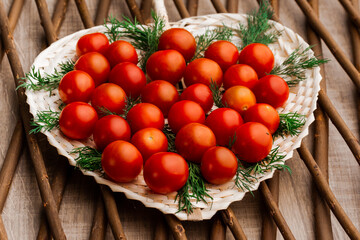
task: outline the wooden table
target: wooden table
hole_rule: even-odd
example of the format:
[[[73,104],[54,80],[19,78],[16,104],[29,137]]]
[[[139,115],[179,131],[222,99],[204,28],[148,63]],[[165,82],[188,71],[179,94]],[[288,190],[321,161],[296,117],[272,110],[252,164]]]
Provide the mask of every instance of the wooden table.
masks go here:
[[[30,161],[28,151],[24,150],[2,215],[9,239],[34,239],[37,234],[42,211],[41,200],[32,165]],[[280,208],[293,233],[297,239],[315,239],[313,209],[311,196],[312,182],[309,172],[296,153],[294,158],[286,163],[293,169],[292,176],[285,172],[280,174]],[[330,185],[337,198],[356,227],[360,229],[360,168],[344,141],[333,125],[330,124],[329,167]],[[98,190],[96,183],[91,178],[83,176],[79,171],[74,171],[68,182],[60,211],[63,226],[68,239],[85,239],[89,236]],[[328,93],[337,109],[353,132],[359,137],[359,127],[356,112],[355,98],[356,94],[355,87],[325,45],[323,45],[324,56],[331,60],[326,66]],[[44,36],[39,17],[34,1],[27,0],[14,35],[24,69],[28,71],[34,59],[40,52]],[[3,160],[18,116],[16,95],[14,89],[13,80],[8,62],[5,57],[0,67],[0,165]],[[128,239],[151,239],[155,228],[154,216],[160,214],[157,210],[145,208],[140,202],[126,200],[123,194],[116,194],[119,206],[121,219]],[[337,0],[321,0],[320,5],[320,13],[321,19],[327,28],[351,59],[351,43],[347,26],[348,22],[346,13]],[[261,213],[265,209],[259,193],[255,192],[255,198],[248,194],[242,201],[231,204],[249,240],[250,239],[259,239],[261,230]],[[305,38],[305,18],[295,1],[287,0],[280,3],[280,16],[283,23]],[[61,29],[60,38],[76,31],[83,29],[74,1],[70,1],[65,21]],[[185,222],[184,225],[189,239],[207,239],[210,227],[210,220],[201,222]],[[124,0],[113,0],[110,11],[114,16],[121,17],[122,15],[131,16]],[[347,239],[347,235],[332,215],[332,223],[334,239]],[[198,15],[216,13],[209,0],[200,0]],[[246,13],[258,6],[255,0],[245,0],[239,2],[239,12]],[[172,1],[167,0],[166,5],[171,21],[178,21],[180,17]],[[46,163],[50,177],[55,170],[57,158],[50,159],[46,158]],[[87,3],[92,17],[94,17],[98,1],[88,0]],[[56,1],[48,0],[48,5],[51,13]],[[307,139],[308,147],[312,146],[312,134]],[[113,239],[110,228],[108,228],[107,239]],[[9,8],[12,0],[5,0],[5,4]],[[227,235],[228,239],[234,239],[228,229]],[[47,145],[45,141],[41,144],[45,149]],[[54,148],[46,151],[54,153]],[[279,233],[277,239],[283,239]]]

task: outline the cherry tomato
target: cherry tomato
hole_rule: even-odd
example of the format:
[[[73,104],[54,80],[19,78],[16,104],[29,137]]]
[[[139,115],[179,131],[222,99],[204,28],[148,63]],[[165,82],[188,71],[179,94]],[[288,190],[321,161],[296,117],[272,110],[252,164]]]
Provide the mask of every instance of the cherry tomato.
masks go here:
[[[140,153],[135,146],[128,142],[122,140],[118,140],[111,143],[104,149],[101,160],[102,167],[107,176],[111,179],[116,182],[130,182],[134,180],[140,173],[142,169],[143,165],[143,161],[142,157]]]
[[[239,54],[237,47],[232,43],[228,41],[222,40],[215,42],[211,44],[205,52],[205,58],[207,58],[213,60],[217,63],[218,63],[224,73],[231,65],[235,65],[238,60]]]
[[[109,82],[116,84],[123,88],[123,89],[126,93],[128,98],[136,99],[139,97],[142,90],[145,87],[146,83],[146,79],[145,75],[141,69],[136,65],[132,63],[128,62],[124,62],[116,65],[111,71],[109,77]]]
[[[256,104],[256,99],[254,94],[249,88],[242,86],[234,86],[225,91],[222,98],[222,102],[225,106],[233,109],[237,111],[241,114],[243,114],[247,109]]]
[[[204,123],[205,119],[205,114],[203,110],[199,104],[192,101],[187,100],[183,100],[174,104],[170,109],[168,116],[168,122],[173,132],[176,133],[184,126],[190,123]]]
[[[258,103],[260,104],[256,104],[248,109],[244,114],[244,121],[247,122],[257,122],[262,124],[266,126],[269,130],[272,135],[278,128],[280,122],[280,118],[278,113],[271,105],[263,103]]]
[[[176,50],[161,50],[163,51],[158,51],[151,55],[148,60],[146,64],[146,71],[148,75],[151,80],[164,80],[169,82],[174,85],[178,83],[183,76],[185,69],[186,65],[184,57]]]
[[[59,84],[59,94],[61,99],[65,104],[69,104],[69,103],[78,101],[83,102],[89,102],[92,94],[95,88],[94,82],[90,75],[85,72],[79,70],[71,71],[64,75]]]
[[[233,147],[234,153],[238,156],[240,160],[251,163],[255,163],[260,161],[266,157],[270,153],[273,141],[272,136],[269,131],[267,127],[260,123],[253,122],[249,122],[239,126],[236,130],[236,139]]]
[[[210,113],[210,114],[205,121],[205,125],[207,126],[212,130],[216,137],[216,141],[218,145],[223,146],[229,146],[230,141],[232,141],[235,131],[242,123],[243,125],[243,120],[240,114],[236,111],[232,109],[228,108],[218,108]]]
[[[153,155],[146,161],[143,172],[145,181],[149,188],[153,191],[157,193],[163,194],[167,194],[178,190],[182,188],[185,184],[188,178],[189,174],[188,166],[185,160],[179,155],[175,153],[169,152],[161,152]]]
[[[110,72],[110,67],[109,63],[105,57],[101,54],[96,52],[90,52],[81,56],[76,62],[74,68],[76,70],[81,70],[89,74],[93,79],[95,83],[95,86],[98,86],[106,81]]]
[[[260,78],[270,73],[274,66],[274,56],[270,48],[263,44],[259,43],[252,43],[247,46],[240,52],[239,59],[239,63],[242,64],[246,64],[252,67],[256,72],[259,78]]]
[[[224,88],[227,89],[234,86],[238,86],[238,85],[247,87],[252,90],[258,81],[258,79],[257,74],[253,68],[248,65],[244,64],[237,64],[232,66],[225,72],[225,73],[223,78]]]
[[[59,120],[59,125],[61,132],[69,138],[77,140],[85,139],[91,136],[92,133],[95,126],[96,121],[98,120],[98,116],[94,108],[88,104],[83,102],[73,102],[64,107],[60,115]]]
[[[170,83],[166,81],[160,80],[156,80],[146,85],[141,94],[141,98],[142,102],[152,103],[153,104],[157,106],[161,110],[165,117],[167,117],[169,111],[172,105],[179,100],[179,95],[177,89]]]
[[[154,128],[144,128],[135,133],[131,139],[131,143],[139,150],[143,158],[144,162],[146,162],[149,157],[156,153],[161,152],[166,152],[168,148],[168,143],[167,139],[165,135],[161,130]]]
[[[127,115],[127,121],[128,121],[132,131],[132,133],[135,133],[141,129],[152,127],[161,130],[164,128],[164,118],[162,113],[160,109],[154,105],[149,103],[140,103],[131,108]]]
[[[76,47],[76,52],[77,56],[80,56],[86,53],[91,52],[98,52],[102,54],[104,54],[107,49],[109,45],[109,41],[107,37],[102,33],[97,32],[99,33],[95,33],[87,34],[81,37],[78,41]]]
[[[200,84],[194,84],[190,86],[184,90],[180,97],[182,101],[183,100],[190,100],[200,104],[204,111],[206,113],[210,111],[214,103],[211,90],[208,86],[198,83]]]
[[[201,173],[204,178],[210,183],[215,184],[223,184],[231,180],[235,176],[238,166],[237,159],[233,152],[228,149],[224,147],[210,147],[204,154],[201,161]]]
[[[204,125],[199,123],[189,123],[180,129],[176,135],[175,144],[177,152],[187,160],[197,163],[200,163],[203,155],[206,150],[216,145],[216,139],[214,134],[211,129]]]
[[[99,115],[103,115],[104,111],[109,110],[107,111],[113,112],[117,114],[122,114],[124,110],[126,103],[126,95],[123,89],[117,85],[112,83],[104,83],[96,88],[93,93],[91,100],[91,105],[95,108]]]
[[[118,64],[124,62],[130,62],[136,64],[138,63],[138,56],[136,51],[132,44],[128,42],[122,40],[118,40],[118,41],[113,42],[108,48],[105,54],[104,54],[108,61],[109,61],[111,68],[112,68]]]
[[[159,40],[158,50],[164,50],[171,49],[176,50],[183,55],[184,58],[187,62],[191,60],[195,53],[196,49],[196,42],[194,37],[190,32],[185,29],[179,28],[172,28],[167,30],[163,33],[162,34]]]
[[[285,80],[284,81],[281,77],[274,75],[269,75],[259,79],[259,81],[254,88],[254,93],[258,102],[261,103],[265,103],[269,104],[275,108],[277,108],[283,105],[287,100],[289,96],[289,88]]]
[[[115,115],[108,115],[98,120],[95,126],[93,134],[93,138],[98,150],[102,150],[108,145],[116,140],[120,140],[129,141],[131,136],[131,132],[130,127],[126,120],[119,116]]]
[[[222,82],[223,74],[221,69],[219,65],[214,61],[210,59],[202,58],[200,58],[193,61],[188,64],[185,70],[184,79],[186,86],[188,87],[193,84],[198,83],[202,83],[208,86],[210,86],[212,81],[219,87],[221,86]]]

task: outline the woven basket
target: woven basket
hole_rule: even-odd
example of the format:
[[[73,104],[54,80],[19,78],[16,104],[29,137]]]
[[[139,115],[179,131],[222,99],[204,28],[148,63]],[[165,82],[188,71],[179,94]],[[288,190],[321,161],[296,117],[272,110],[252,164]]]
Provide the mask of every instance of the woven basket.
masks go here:
[[[199,220],[210,219],[218,210],[225,209],[233,202],[241,200],[246,193],[235,186],[233,181],[220,185],[208,185],[209,193],[214,200],[208,199],[208,204],[201,202],[193,202],[194,212],[188,216],[185,212],[176,213],[178,209],[178,204],[175,200],[176,192],[166,195],[154,194],[146,185],[142,173],[133,182],[124,184],[117,184],[105,178],[101,173],[86,171],[81,171],[86,175],[94,177],[97,183],[109,186],[115,192],[124,192],[127,198],[140,201],[147,207],[156,208],[167,214],[174,214],[181,220]],[[320,68],[306,70],[306,80],[302,82],[296,87],[291,88],[289,99],[284,107],[277,109],[280,113],[297,112],[306,116],[306,123],[301,132],[298,136],[284,138],[277,138],[274,143],[274,147],[279,146],[279,151],[286,154],[285,161],[293,156],[293,150],[299,147],[302,139],[308,134],[308,127],[314,120],[313,112],[316,107],[316,103],[321,79]],[[33,64],[36,70],[39,69],[41,73],[45,72],[51,73],[58,64],[66,59],[75,59],[75,47],[79,38],[85,34],[106,31],[102,25],[93,28],[77,32],[59,40],[38,55]],[[239,23],[246,24],[246,15],[232,14],[215,14],[189,18],[170,24],[171,27],[179,27],[187,29],[195,36],[204,33],[205,30],[224,25],[236,29]],[[298,47],[305,48],[309,45],[298,35],[291,30],[279,24],[274,22],[275,29],[282,31],[282,36],[273,44],[269,46],[275,55],[275,64],[278,65],[283,61]],[[76,167],[75,156],[69,153],[75,148],[86,146],[96,146],[91,138],[85,141],[76,141],[68,139],[57,128],[44,133],[52,146],[57,147],[58,153],[68,158],[70,164]],[[61,101],[57,90],[53,91],[51,95],[45,91],[35,91],[26,90],[27,101],[30,106],[30,112],[35,116],[37,112],[51,109],[57,112]],[[261,182],[272,177],[274,172],[268,172],[262,175],[256,175],[259,181],[251,185],[252,190],[256,190]],[[232,42],[239,46],[240,39],[234,35]],[[313,52],[309,50],[309,55],[313,56]]]

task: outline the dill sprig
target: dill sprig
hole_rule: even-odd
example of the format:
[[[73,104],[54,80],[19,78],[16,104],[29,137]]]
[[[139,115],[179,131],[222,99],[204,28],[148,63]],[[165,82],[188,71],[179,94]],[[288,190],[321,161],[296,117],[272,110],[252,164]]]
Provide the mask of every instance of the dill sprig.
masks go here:
[[[125,120],[126,118],[128,113],[133,107],[141,102],[141,99],[139,98],[135,99],[129,98],[131,97],[126,97],[125,100],[125,106],[123,110],[123,114],[119,115],[122,116]]]
[[[280,123],[278,128],[274,134],[273,135],[274,138],[280,136],[284,138],[287,135],[294,136],[298,135],[301,131],[301,129],[304,125],[306,121],[305,116],[297,113],[290,112],[290,113],[283,114],[279,114],[280,118]]]
[[[102,153],[93,148],[87,146],[73,149],[73,151],[71,151],[71,154],[78,154],[78,155],[75,159],[77,167],[78,167],[85,170],[90,171],[102,170],[101,159],[101,157]]]
[[[30,89],[34,91],[43,90],[52,92],[51,91],[57,88],[60,82],[60,81],[65,74],[73,70],[74,70],[74,66],[75,62],[72,60],[68,60],[58,65],[59,69],[59,70],[55,69],[53,74],[44,73],[44,75],[41,75],[40,70],[36,71],[34,65],[31,69],[30,72],[26,73],[24,78],[20,78],[24,80],[25,81],[21,81],[21,84],[17,87],[19,88],[23,88]]]
[[[242,41],[242,48],[243,48],[252,43],[261,43],[267,45],[272,43],[276,41],[280,37],[281,33],[280,31],[273,29],[273,24],[269,23],[269,19],[273,16],[273,12],[269,7],[268,1],[262,1],[259,7],[258,11],[254,11],[248,15],[247,20],[247,26],[240,23],[239,25],[239,29],[237,30],[238,34]]]
[[[192,198],[196,199],[196,202],[202,201],[206,203],[207,203],[205,197],[212,199],[212,198],[208,193],[208,189],[206,188],[205,181],[201,175],[200,166],[191,162],[188,162],[189,170],[189,176],[187,181],[183,188],[181,188],[178,192],[176,196],[175,201],[178,200],[179,205],[178,212],[184,210],[188,213],[193,213],[192,206],[190,199]]]
[[[319,59],[315,57],[309,57],[309,52],[313,46],[308,47],[301,51],[301,46],[293,51],[285,61],[279,66],[275,66],[270,74],[280,76],[284,78],[289,86],[293,86],[301,81],[305,80],[305,73],[306,69],[310,69],[319,66],[329,61],[326,59]]]
[[[210,88],[210,89],[212,93],[213,100],[215,104],[218,108],[223,108],[224,106],[221,100],[222,98],[222,94],[217,84],[212,80],[211,79]]]
[[[32,134],[38,133],[42,131],[51,131],[53,128],[58,127],[59,127],[59,120],[60,112],[59,112],[54,111],[50,109],[46,111],[37,112],[36,117],[30,124],[30,125],[35,128],[31,129],[29,133]]]
[[[167,124],[166,123],[163,129],[163,132],[165,135],[167,139],[168,143],[168,152],[176,152],[175,142],[176,134],[173,132],[172,131],[169,125]]]
[[[248,191],[252,194],[253,194],[250,185],[251,187],[251,183],[255,182],[254,178],[250,173],[243,165],[239,159],[238,161],[238,168],[235,177],[235,185],[240,189],[243,191],[249,190]]]
[[[224,25],[221,27],[219,27],[215,29],[209,30],[211,29],[207,29],[204,34],[197,36],[196,37],[196,50],[194,55],[191,61],[201,57],[206,49],[210,46],[210,44],[217,40],[230,40],[233,35],[233,33],[232,29]]]

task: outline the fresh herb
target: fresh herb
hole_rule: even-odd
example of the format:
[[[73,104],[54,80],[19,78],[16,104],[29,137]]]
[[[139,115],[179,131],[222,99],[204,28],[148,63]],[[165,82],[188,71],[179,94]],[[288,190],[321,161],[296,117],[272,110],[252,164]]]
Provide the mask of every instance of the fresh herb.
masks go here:
[[[25,77],[20,79],[22,79],[26,81],[21,81],[21,85],[18,86],[18,88],[23,88],[30,89],[34,91],[43,90],[52,92],[51,91],[57,88],[60,82],[60,81],[65,74],[73,70],[74,70],[74,64],[75,64],[73,60],[67,60],[66,62],[60,63],[58,67],[59,67],[60,70],[55,69],[54,73],[50,74],[44,73],[44,75],[40,75],[40,70],[36,71],[34,65],[31,69],[29,73],[26,73]]]
[[[251,184],[255,182],[256,180],[250,173],[246,168],[244,168],[243,164],[238,159],[238,168],[235,177],[235,185],[240,189],[243,191],[245,191],[247,190],[252,194]]]
[[[168,124],[165,124],[163,131],[163,132],[167,138],[168,144],[168,152],[176,152],[175,141],[175,137],[176,137],[175,133],[171,130]]]
[[[50,131],[54,128],[58,127],[59,125],[59,120],[60,112],[55,112],[50,109],[47,111],[43,111],[39,112],[36,114],[36,118],[29,124],[33,127],[35,128],[31,129],[29,133],[32,134],[38,133],[42,131]]]
[[[76,148],[70,153],[73,154],[78,154],[78,155],[75,159],[77,167],[78,167],[84,170],[91,171],[102,170],[101,159],[101,157],[102,153],[93,148],[87,146],[85,147]]]
[[[120,115],[125,119],[126,119],[128,113],[133,107],[141,102],[141,99],[139,98],[135,99],[129,98],[131,97],[126,97],[125,100],[125,106],[123,110],[123,114]]]
[[[280,118],[280,123],[278,128],[274,134],[273,135],[274,138],[280,136],[283,138],[287,135],[294,136],[298,135],[301,131],[301,129],[304,125],[306,121],[304,115],[299,114],[295,112],[296,113],[293,113],[279,114]]]
[[[268,1],[261,1],[258,11],[254,11],[248,15],[247,20],[247,26],[240,23],[238,31],[237,31],[239,36],[242,41],[242,48],[243,48],[252,43],[260,43],[268,45],[274,42],[281,36],[281,32],[277,30],[273,29],[273,24],[269,23],[269,19],[273,16],[273,12],[269,7]]]
[[[215,104],[218,108],[223,108],[224,106],[221,100],[222,98],[222,94],[217,84],[212,80],[211,79],[210,89],[212,93],[213,100]]]
[[[289,86],[293,86],[301,81],[305,80],[305,75],[306,69],[310,69],[319,66],[329,61],[326,59],[318,59],[315,57],[310,57],[309,52],[313,46],[308,47],[301,51],[301,46],[293,51],[285,61],[279,66],[275,66],[270,74],[280,76],[284,78]]]

